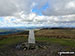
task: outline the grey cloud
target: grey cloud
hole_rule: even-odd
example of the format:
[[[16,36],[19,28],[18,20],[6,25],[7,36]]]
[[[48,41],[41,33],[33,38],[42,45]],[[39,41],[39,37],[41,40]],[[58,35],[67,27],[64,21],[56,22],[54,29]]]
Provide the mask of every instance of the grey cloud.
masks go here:
[[[17,9],[15,5],[10,2],[7,2],[10,0],[0,0],[0,16],[7,16],[11,15],[17,11]]]
[[[44,11],[42,11],[43,15],[50,16],[55,16],[66,15],[75,14],[75,5],[74,7],[75,3],[75,0],[0,0],[0,9],[1,7],[0,12],[0,16],[9,16],[17,14],[23,11],[24,14],[30,14],[33,7],[34,9],[35,5],[37,9],[43,8],[41,7],[44,6],[47,2],[48,4],[48,8]],[[33,4],[33,3],[35,3],[34,7]]]
[[[30,13],[32,6],[32,2],[34,1],[30,0],[0,0],[0,16],[12,16],[21,12],[22,11],[24,11],[24,14],[26,14]]]
[[[75,14],[75,0],[49,0],[48,5],[49,3],[49,8],[45,9],[47,10],[42,12],[44,13],[42,14],[50,16],[54,16],[67,15]]]

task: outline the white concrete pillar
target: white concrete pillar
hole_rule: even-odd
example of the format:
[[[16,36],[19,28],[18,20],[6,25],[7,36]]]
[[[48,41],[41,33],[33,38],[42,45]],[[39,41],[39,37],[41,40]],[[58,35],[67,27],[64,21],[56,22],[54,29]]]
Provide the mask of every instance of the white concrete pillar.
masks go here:
[[[29,44],[35,44],[35,41],[34,30],[29,30],[29,34],[28,41]]]

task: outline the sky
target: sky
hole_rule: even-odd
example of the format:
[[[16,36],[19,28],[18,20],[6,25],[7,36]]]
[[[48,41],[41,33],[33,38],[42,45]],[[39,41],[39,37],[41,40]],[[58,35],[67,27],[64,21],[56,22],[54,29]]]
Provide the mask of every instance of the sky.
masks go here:
[[[47,27],[75,27],[75,0],[0,0],[0,27],[22,27],[20,26],[29,27],[33,27],[31,26],[37,27],[35,26],[40,27],[44,27],[42,26]]]

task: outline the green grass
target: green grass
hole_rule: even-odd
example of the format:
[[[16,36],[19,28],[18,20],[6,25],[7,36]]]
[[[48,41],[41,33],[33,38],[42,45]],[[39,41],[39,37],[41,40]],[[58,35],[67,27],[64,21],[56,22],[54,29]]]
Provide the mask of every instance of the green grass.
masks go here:
[[[5,32],[9,30],[7,30],[0,30],[0,32]]]
[[[52,43],[54,43],[62,45],[75,47],[75,39],[65,39],[53,38],[41,37],[35,39],[38,41],[44,41]]]
[[[18,43],[23,42],[26,40],[27,40],[27,38],[22,36],[17,36],[19,37],[16,36],[14,37],[9,37],[2,40],[0,40],[0,47],[2,47],[6,45],[13,45]]]
[[[75,47],[75,39],[65,39],[53,38],[41,37],[36,37],[36,41],[43,41],[53,43],[62,45]],[[27,41],[27,38],[23,36],[12,36],[14,37],[9,37],[2,40],[0,40],[0,48],[6,45],[13,45],[18,43],[21,42]]]

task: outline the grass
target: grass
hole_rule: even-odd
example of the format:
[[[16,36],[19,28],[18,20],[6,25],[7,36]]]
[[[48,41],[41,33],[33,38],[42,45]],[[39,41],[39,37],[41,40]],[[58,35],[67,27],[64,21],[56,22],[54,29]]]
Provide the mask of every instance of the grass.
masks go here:
[[[35,33],[38,37],[49,37],[62,38],[71,38],[75,39],[75,29],[47,29],[45,30],[40,30]]]
[[[7,30],[0,30],[0,32],[5,32],[9,30]]]
[[[41,38],[36,38],[37,41],[44,41],[52,43],[61,44],[62,45],[75,47],[75,39],[66,39],[62,38],[64,39],[55,38],[51,38],[43,37],[39,37]]]
[[[43,41],[53,43],[62,45],[75,47],[75,39],[65,39],[53,38],[41,37],[36,37],[36,41]],[[0,40],[0,48],[6,45],[13,45],[18,43],[21,42],[27,41],[27,38],[23,36],[13,36],[6,38],[2,40]]]
[[[2,40],[0,40],[0,48],[4,47],[6,45],[12,45],[22,42],[23,42],[28,38],[21,36],[12,36],[14,37],[9,37]]]

